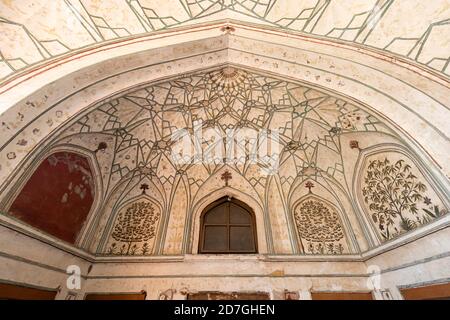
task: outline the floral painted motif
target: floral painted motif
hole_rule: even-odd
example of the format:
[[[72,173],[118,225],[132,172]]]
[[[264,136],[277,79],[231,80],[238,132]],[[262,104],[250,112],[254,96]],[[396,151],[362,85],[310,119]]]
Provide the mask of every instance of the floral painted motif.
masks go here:
[[[342,254],[346,251],[345,242],[345,237],[339,216],[335,210],[322,202],[317,200],[312,199],[310,200],[306,200],[296,207],[295,212],[295,220],[299,236],[305,249],[308,254]]]
[[[412,166],[405,161],[401,159],[393,163],[387,158],[384,160],[374,160],[369,162],[364,181],[365,185],[362,191],[365,203],[368,205],[371,215],[371,219],[376,226],[384,241],[395,238],[404,233],[413,230],[434,220],[446,214],[448,210],[440,209],[426,193],[428,189],[426,185],[413,173]]]
[[[160,213],[150,202],[143,201],[139,202],[135,202],[119,214],[111,236],[115,242],[112,242],[107,253],[113,255],[148,255],[152,253],[151,240],[155,238],[157,223],[160,218]]]

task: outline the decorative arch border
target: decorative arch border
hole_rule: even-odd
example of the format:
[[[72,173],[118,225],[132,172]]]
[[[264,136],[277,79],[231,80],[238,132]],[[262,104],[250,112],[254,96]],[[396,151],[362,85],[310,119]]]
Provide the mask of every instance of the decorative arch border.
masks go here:
[[[104,252],[108,243],[109,238],[111,234],[118,216],[121,211],[129,205],[135,202],[142,200],[146,200],[157,206],[161,214],[161,218],[158,224],[158,228],[157,233],[155,239],[155,245],[151,253],[157,253],[158,249],[157,245],[161,236],[163,230],[163,226],[162,219],[165,214],[165,210],[157,200],[152,197],[148,195],[140,195],[124,201],[123,201],[114,208],[109,216],[107,223],[103,231],[101,236],[100,241],[94,253],[98,256],[105,256]]]
[[[68,122],[60,126],[47,136],[47,138],[51,137],[54,139],[55,135],[61,130],[67,126]],[[374,112],[373,108],[362,103],[358,101],[358,105],[365,106],[364,110],[369,110],[371,114],[375,114],[378,118],[380,115],[376,112]],[[304,83],[308,85],[311,85],[315,87],[321,87],[316,84],[311,84],[304,80],[300,79],[292,80],[292,81],[298,83]],[[344,97],[347,99],[354,101],[355,99],[347,97],[341,93],[328,89],[321,88],[321,90],[331,91],[335,93],[339,96]],[[167,80],[175,76],[168,76],[157,80],[153,80],[148,83],[155,83]],[[78,112],[74,117],[70,119],[72,121],[78,118],[84,112]],[[51,140],[45,138],[39,142],[43,144]],[[261,69],[256,69],[256,72],[265,72],[262,67]],[[287,81],[287,77],[280,75],[277,77],[284,79]],[[89,110],[93,110],[89,107],[85,107],[87,108],[82,110],[89,112]],[[408,144],[414,145],[415,142],[407,140]],[[105,101],[103,98],[98,104],[104,103]],[[394,124],[390,123],[389,124],[390,127],[396,127]],[[136,90],[136,88],[132,89],[123,90],[125,91]],[[123,92],[119,94],[115,94],[112,96],[117,96],[124,93]],[[246,66],[245,69],[253,69]],[[211,67],[211,69],[218,68],[217,67]],[[142,84],[137,87],[142,87]],[[231,64],[230,62],[225,64]],[[193,71],[189,73],[195,73]],[[422,152],[420,149],[418,152]],[[198,70],[203,70],[202,68]],[[385,121],[384,117],[380,117],[384,119]],[[105,99],[108,100],[108,97]],[[20,165],[23,166],[23,164]]]
[[[180,188],[184,189],[186,205],[185,218],[187,217],[189,208],[190,199],[189,188],[189,184],[185,175],[184,175],[177,176],[174,181],[173,186],[177,186],[171,190],[172,191],[168,198],[170,198],[167,205],[167,214],[164,221],[163,229],[161,235],[160,252],[164,254],[166,251],[166,246],[167,236],[169,231],[172,209],[173,211],[174,198],[179,189]],[[184,237],[180,239],[180,246],[182,252],[184,243]]]
[[[359,254],[358,249],[357,243],[352,243],[354,242],[353,237],[349,237],[349,235],[353,235],[349,227],[345,222],[346,218],[343,210],[339,203],[339,207],[328,200],[324,199],[324,198],[314,194],[308,194],[303,196],[295,201],[292,207],[291,215],[295,222],[295,211],[299,205],[309,200],[309,199],[313,199],[324,203],[338,212],[339,221],[343,229],[345,237],[345,241],[350,251],[348,254]],[[294,225],[296,232],[297,240],[300,244],[301,240],[296,225]],[[302,255],[308,255],[305,251]],[[351,252],[355,250],[357,252]]]
[[[33,63],[19,71],[14,72],[1,79],[0,84],[0,88],[6,87],[6,91],[56,67],[67,64],[73,61],[105,51],[111,52],[125,46],[131,46],[137,43],[145,43],[173,36],[182,36],[194,32],[208,32],[213,35],[223,34],[223,29],[228,28],[236,28],[253,31],[257,31],[266,34],[284,36],[288,35],[291,38],[314,43],[327,45],[336,48],[342,48],[382,60],[396,63],[416,72],[428,73],[428,76],[435,81],[447,81],[446,74],[443,72],[397,53],[368,45],[362,45],[355,42],[350,42],[340,39],[315,35],[311,33],[306,34],[300,31],[292,29],[286,29],[260,24],[256,24],[234,19],[227,19],[227,21],[215,20],[205,23],[198,23],[190,25],[178,26],[170,29],[162,30],[155,32],[147,32],[119,38],[113,41],[105,41],[88,45],[82,48],[78,48],[42,61],[37,63]]]
[[[197,202],[188,213],[187,218],[188,220],[190,218],[192,222],[188,228],[189,237],[185,241],[185,248],[188,248],[189,252],[196,255],[199,254],[199,244],[202,214],[207,207],[219,199],[226,197],[230,197],[246,204],[254,212],[255,221],[257,246],[259,254],[268,254],[268,246],[269,240],[266,233],[267,221],[266,221],[263,207],[254,199],[245,193],[230,187],[229,187],[219,189],[200,199]]]
[[[422,159],[408,148],[402,145],[393,143],[388,143],[384,144],[381,144],[367,148],[361,150],[354,168],[352,184],[352,196],[355,200],[358,210],[361,214],[361,218],[364,222],[362,226],[366,226],[366,230],[371,238],[371,240],[374,244],[372,249],[378,247],[388,245],[391,243],[400,239],[407,239],[409,235],[415,231],[419,231],[426,226],[420,227],[405,233],[396,238],[381,242],[381,238],[375,229],[369,218],[369,215],[361,195],[362,182],[364,178],[364,168],[369,157],[377,155],[386,152],[398,153],[404,156],[413,163],[418,171],[420,172],[447,209],[450,208],[450,188],[445,186],[442,180],[436,177],[429,166],[425,165]],[[438,221],[445,217],[441,217],[434,221]]]
[[[0,204],[0,210],[10,217],[7,213],[12,204],[18,196],[34,173],[45,160],[52,155],[59,152],[68,152],[82,156],[86,158],[92,171],[95,190],[94,200],[88,215],[74,245],[76,247],[80,247],[84,240],[87,234],[88,228],[97,211],[102,206],[103,185],[101,173],[97,160],[93,152],[85,148],[68,144],[57,144],[41,151],[36,155],[29,156],[26,163],[21,168],[26,168],[23,173],[17,172],[12,178],[10,183],[11,187],[7,192],[5,198],[3,198]],[[32,234],[41,238],[41,233],[45,235],[45,237],[50,237],[55,240],[56,243],[65,243],[65,242],[37,228],[26,225],[37,233]],[[14,218],[18,226],[26,224]],[[0,215],[0,221],[1,219],[2,215]]]
[[[266,218],[270,227],[271,243],[270,249],[275,252],[274,244],[274,240],[272,236],[272,225],[270,221],[271,217],[271,213],[269,211],[269,200],[270,188],[273,187],[277,189],[280,198],[282,202],[283,208],[284,216],[286,220],[286,227],[288,232],[288,236],[291,244],[291,249],[293,254],[297,254],[301,253],[300,242],[297,241],[297,232],[294,219],[292,214],[292,210],[289,205],[289,197],[286,198],[284,194],[279,176],[275,175],[268,178],[265,190],[265,208]]]

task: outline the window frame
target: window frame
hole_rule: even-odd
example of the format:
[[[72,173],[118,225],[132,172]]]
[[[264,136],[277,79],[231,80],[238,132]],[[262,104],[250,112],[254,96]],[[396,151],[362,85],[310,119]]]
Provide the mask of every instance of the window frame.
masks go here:
[[[202,213],[200,221],[200,231],[198,253],[201,254],[212,254],[210,255],[219,254],[244,254],[249,255],[254,254],[258,254],[258,246],[256,224],[256,217],[254,211],[246,204],[236,199],[226,197],[218,200],[212,203],[205,208]],[[245,210],[250,216],[250,224],[234,224],[230,223],[231,211],[228,207],[227,211],[227,224],[206,224],[205,222],[207,214],[214,209],[224,204],[233,204]],[[227,250],[223,251],[213,250],[205,250],[205,234],[207,226],[227,226]],[[254,247],[253,250],[231,250],[231,227],[249,227],[251,230]]]

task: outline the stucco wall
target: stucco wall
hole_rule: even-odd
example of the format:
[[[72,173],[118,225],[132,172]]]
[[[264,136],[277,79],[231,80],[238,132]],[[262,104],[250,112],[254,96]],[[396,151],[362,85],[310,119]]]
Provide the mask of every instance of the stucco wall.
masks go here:
[[[90,269],[89,256],[80,258],[49,245],[2,228],[0,279],[4,282],[24,284],[42,288],[52,289],[61,288],[57,298],[65,299],[70,292],[75,294],[77,299],[82,299],[86,293],[134,293],[146,290],[149,299],[160,299],[160,294],[173,289],[175,299],[186,299],[186,293],[194,293],[199,291],[250,292],[260,291],[270,293],[272,298],[281,299],[285,290],[300,292],[301,299],[310,299],[310,292],[369,292],[376,286],[375,298],[381,299],[381,291],[388,290],[393,299],[401,299],[399,287],[447,282],[450,278],[449,269],[448,244],[449,228],[445,227],[427,236],[384,253],[371,252],[377,256],[370,258],[359,258],[360,262],[352,261],[352,257],[333,259],[258,255],[254,256],[219,257],[190,255],[186,256],[158,257],[144,259],[140,262],[127,263],[126,260],[100,261]],[[68,290],[66,284],[69,275],[65,273],[70,264],[80,266],[83,275],[81,290]],[[77,255],[84,255],[78,251]]]

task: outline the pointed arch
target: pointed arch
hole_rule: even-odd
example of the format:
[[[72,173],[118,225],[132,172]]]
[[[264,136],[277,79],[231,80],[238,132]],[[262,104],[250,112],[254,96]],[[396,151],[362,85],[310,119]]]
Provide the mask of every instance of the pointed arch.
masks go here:
[[[321,255],[341,255],[350,253],[350,243],[344,226],[342,222],[342,218],[337,207],[330,202],[314,194],[308,194],[297,201],[293,207],[293,211],[294,219],[296,224],[298,240],[304,249],[306,254]]]
[[[193,207],[191,211],[192,223],[189,229],[189,242],[187,243],[188,247],[192,253],[197,254],[199,251],[199,239],[202,213],[204,212],[205,208],[218,199],[229,197],[245,203],[254,213],[256,222],[257,244],[260,254],[264,254],[268,253],[267,244],[269,240],[266,233],[267,222],[264,217],[263,208],[260,203],[257,202],[256,199],[244,192],[228,187],[224,188],[219,188],[200,199],[197,202]]]
[[[112,190],[104,201],[102,206],[98,211],[98,213],[90,226],[88,244],[90,249],[95,252],[102,252],[106,242],[108,233],[106,230],[110,230],[115,220],[115,215],[124,203],[128,203],[134,199],[139,198],[143,193],[148,197],[156,202],[161,207],[161,212],[165,212],[166,205],[163,192],[161,191],[159,180],[157,181],[152,180],[147,174],[142,174],[137,171],[133,171],[117,185]],[[144,182],[149,188],[144,192],[140,187]]]
[[[442,181],[434,176],[430,167],[426,166],[411,150],[395,143],[387,143],[362,150],[355,166],[352,191],[361,213],[375,245],[382,245],[427,225],[448,215],[450,211],[450,205],[448,191]],[[379,176],[386,183],[379,185],[375,178]],[[401,206],[395,204],[400,198]],[[386,201],[382,200],[385,195],[387,197]]]
[[[100,170],[94,154],[89,150],[78,146],[66,145],[58,145],[41,152],[36,156],[28,158],[28,165],[22,174],[17,173],[6,196],[0,206],[10,216],[36,229],[65,242],[81,246],[86,234],[87,227],[101,203],[102,191],[102,186]]]
[[[254,212],[248,205],[241,201],[228,197],[224,197],[208,205],[203,211],[201,217],[201,224],[199,240],[199,253],[206,254],[254,254],[258,253],[256,225]]]
[[[103,233],[106,240],[98,253],[107,255],[134,256],[144,256],[154,254],[157,249],[158,239],[161,233],[161,222],[163,213],[163,209],[155,199],[147,195],[143,195],[130,199],[121,205],[116,211],[112,213],[112,223],[108,229]]]

